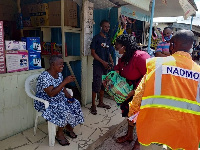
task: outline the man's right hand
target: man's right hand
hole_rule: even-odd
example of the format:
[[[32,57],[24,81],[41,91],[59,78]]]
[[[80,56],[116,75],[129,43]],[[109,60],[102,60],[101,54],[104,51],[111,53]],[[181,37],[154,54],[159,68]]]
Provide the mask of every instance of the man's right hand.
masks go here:
[[[103,63],[102,63],[105,69],[109,69],[110,67],[108,62],[103,61]]]
[[[67,77],[64,79],[65,84],[66,83],[67,84],[71,82],[74,82],[75,80],[75,76],[72,75]]]

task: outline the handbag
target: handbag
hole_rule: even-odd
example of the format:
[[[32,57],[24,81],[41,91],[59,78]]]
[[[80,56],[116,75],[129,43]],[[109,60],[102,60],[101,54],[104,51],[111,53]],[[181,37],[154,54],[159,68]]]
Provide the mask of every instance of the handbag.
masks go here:
[[[113,97],[117,104],[119,105],[125,101],[128,95],[133,89],[133,85],[130,86],[126,81],[126,78],[125,78],[121,76],[115,71],[112,71],[107,74],[108,75],[103,75],[102,78],[103,86],[105,87],[105,91],[112,97]]]

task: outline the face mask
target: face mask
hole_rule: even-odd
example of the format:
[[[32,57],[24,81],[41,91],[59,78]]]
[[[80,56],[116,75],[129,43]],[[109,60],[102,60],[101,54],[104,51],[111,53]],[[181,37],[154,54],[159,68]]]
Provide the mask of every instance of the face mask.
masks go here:
[[[119,51],[115,51],[116,57],[120,58],[124,55],[123,54],[119,54]]]
[[[122,58],[123,54],[119,54],[119,58]]]
[[[163,38],[167,41],[170,41],[172,37],[172,33],[170,36],[166,36]]]

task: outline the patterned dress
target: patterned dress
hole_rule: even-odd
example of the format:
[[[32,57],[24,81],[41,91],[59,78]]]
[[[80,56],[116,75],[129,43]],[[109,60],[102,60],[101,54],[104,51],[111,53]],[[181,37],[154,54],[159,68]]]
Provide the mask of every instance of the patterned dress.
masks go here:
[[[49,103],[49,107],[46,109],[45,110],[44,104],[36,100],[34,102],[34,106],[36,110],[42,112],[42,116],[47,120],[59,126],[59,127],[63,127],[69,124],[73,127],[84,122],[83,114],[81,110],[81,106],[78,100],[74,99],[76,100],[72,103],[69,103],[67,99],[63,90],[58,93],[55,97],[49,97],[44,90],[46,88],[50,86],[57,87],[63,81],[63,77],[61,73],[58,74],[58,78],[56,79],[51,76],[47,71],[45,71],[38,77],[36,91],[36,96],[43,99],[48,101]]]

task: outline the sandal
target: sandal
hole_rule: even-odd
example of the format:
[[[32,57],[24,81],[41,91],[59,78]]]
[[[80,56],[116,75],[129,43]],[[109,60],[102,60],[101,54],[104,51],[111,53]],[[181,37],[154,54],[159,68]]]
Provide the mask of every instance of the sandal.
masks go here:
[[[73,131],[69,131],[65,130],[63,132],[68,136],[71,138],[77,138],[77,136]]]
[[[91,114],[96,115],[97,113],[96,107],[92,107],[92,105],[90,109],[89,107],[89,109],[91,113]]]
[[[112,108],[110,106],[103,103],[104,104],[98,104],[97,107],[109,109]]]
[[[119,143],[129,142],[130,144],[133,140],[134,139],[129,139],[129,138],[126,134],[125,136],[119,137],[116,139],[116,142]]]
[[[60,139],[57,137],[54,138],[58,141],[58,142],[60,145],[65,146],[70,145],[69,141],[65,138],[64,139]]]

